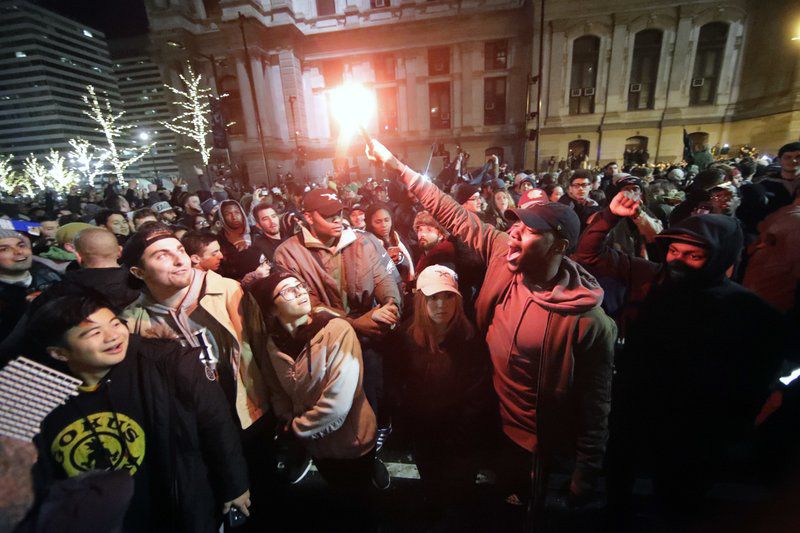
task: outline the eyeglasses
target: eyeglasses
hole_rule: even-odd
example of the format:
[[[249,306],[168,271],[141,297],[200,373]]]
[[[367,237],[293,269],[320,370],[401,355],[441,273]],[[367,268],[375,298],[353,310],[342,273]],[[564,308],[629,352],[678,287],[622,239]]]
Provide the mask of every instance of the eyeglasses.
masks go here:
[[[571,185],[572,187],[581,188],[587,188],[591,187],[591,183],[572,183]]]
[[[286,301],[292,301],[299,297],[300,295],[308,292],[308,286],[304,283],[301,282],[296,285],[288,286],[279,291],[278,294],[280,296]]]

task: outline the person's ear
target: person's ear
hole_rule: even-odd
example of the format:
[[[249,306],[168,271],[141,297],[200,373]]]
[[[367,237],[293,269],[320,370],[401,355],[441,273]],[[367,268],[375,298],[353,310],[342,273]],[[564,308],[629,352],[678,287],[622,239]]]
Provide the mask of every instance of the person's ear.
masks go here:
[[[65,242],[63,246],[64,250],[65,250],[72,253],[76,253],[76,250],[73,244],[68,242]]]
[[[54,346],[47,346],[46,351],[52,358],[61,362],[67,362],[69,354],[69,352],[66,348],[62,347]]]
[[[143,271],[140,267],[136,266],[132,266],[129,270],[132,275],[136,278],[140,280],[143,280]]]
[[[567,250],[569,246],[569,241],[566,239],[558,239],[554,242],[553,249],[554,253],[562,255],[566,255]]]
[[[196,266],[200,264],[201,260],[201,258],[196,254],[192,254],[189,256],[192,264],[192,266]]]
[[[82,266],[83,264],[83,260],[79,252],[77,250],[73,252],[75,254],[77,263]]]
[[[116,259],[118,259],[121,257],[123,248],[121,245],[118,245],[118,250],[117,252]]]

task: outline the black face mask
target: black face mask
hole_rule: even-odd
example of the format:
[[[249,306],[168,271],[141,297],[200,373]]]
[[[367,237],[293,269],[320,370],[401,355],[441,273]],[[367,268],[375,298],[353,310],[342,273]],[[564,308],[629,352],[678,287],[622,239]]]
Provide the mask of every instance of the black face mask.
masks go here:
[[[702,281],[703,278],[701,270],[692,267],[681,261],[675,260],[667,263],[667,271],[670,282],[682,285],[696,283]]]

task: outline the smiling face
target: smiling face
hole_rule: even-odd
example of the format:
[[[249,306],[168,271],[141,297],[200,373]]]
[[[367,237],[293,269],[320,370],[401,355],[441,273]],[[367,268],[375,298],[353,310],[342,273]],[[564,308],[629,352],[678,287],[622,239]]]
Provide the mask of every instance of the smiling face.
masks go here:
[[[57,359],[65,361],[71,370],[77,375],[102,372],[121,362],[126,354],[129,341],[129,331],[125,324],[108,308],[100,308],[90,315],[82,322],[66,331],[63,338],[63,346],[53,347],[48,347],[48,352]]]
[[[183,289],[190,284],[193,274],[191,266],[191,261],[183,246],[177,238],[170,237],[157,240],[145,249],[142,255],[140,266],[131,267],[131,273],[138,278],[143,280],[152,292],[168,292]]]
[[[31,269],[32,264],[32,252],[30,244],[25,238],[20,238],[13,237],[0,239],[0,273],[11,275],[19,275]]]
[[[452,320],[455,315],[458,302],[456,293],[447,291],[443,291],[426,297],[426,309],[430,319],[433,323],[439,326],[447,326]]]
[[[124,216],[119,214],[113,214],[108,217],[106,224],[106,228],[116,235],[127,236],[130,232],[130,228]]]

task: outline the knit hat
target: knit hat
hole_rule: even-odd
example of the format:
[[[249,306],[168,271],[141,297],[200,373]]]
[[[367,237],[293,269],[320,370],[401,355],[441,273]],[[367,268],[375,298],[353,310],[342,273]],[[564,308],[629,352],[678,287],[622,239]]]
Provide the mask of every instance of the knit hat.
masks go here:
[[[522,182],[526,181],[530,183],[534,186],[536,185],[534,179],[529,175],[521,172],[515,175],[514,182],[514,188],[518,187]]]
[[[14,238],[24,240],[24,235],[16,230],[8,229],[0,229],[0,239]]]
[[[56,233],[56,240],[59,247],[63,247],[66,243],[72,244],[76,236],[85,229],[97,227],[90,224],[79,222],[73,222],[64,225],[59,228]]]
[[[466,183],[460,184],[462,185],[457,186],[454,192],[454,197],[459,204],[462,204],[469,200],[474,194],[479,192],[479,188],[473,185]]]
[[[447,235],[447,231],[438,223],[430,213],[426,211],[422,211],[416,215],[412,226],[414,231],[417,232],[419,227],[423,225],[433,227],[440,231],[441,235]]]
[[[251,293],[261,309],[263,314],[268,314],[275,306],[275,299],[274,292],[280,283],[287,279],[292,278],[297,279],[297,275],[291,272],[283,270],[276,270],[266,277],[255,282],[250,289]]]

